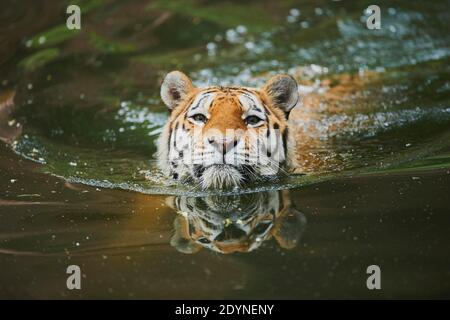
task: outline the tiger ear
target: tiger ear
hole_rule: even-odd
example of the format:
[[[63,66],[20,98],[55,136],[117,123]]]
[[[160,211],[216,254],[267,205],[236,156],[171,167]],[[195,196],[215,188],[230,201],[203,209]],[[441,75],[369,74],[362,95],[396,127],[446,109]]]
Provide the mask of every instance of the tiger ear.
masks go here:
[[[275,106],[281,109],[288,115],[291,110],[296,106],[300,99],[298,91],[298,86],[296,80],[292,76],[285,74],[281,74],[273,77],[269,80],[263,88],[263,90],[269,97],[272,101]]]
[[[291,249],[295,247],[298,243],[305,229],[306,225],[306,218],[304,214],[293,207],[289,207],[284,209],[277,218],[272,233],[274,237],[280,246],[285,249]]]
[[[183,73],[179,71],[172,71],[166,75],[161,86],[160,94],[163,101],[171,111],[178,103],[184,99],[189,92],[193,89],[193,85],[191,80]]]

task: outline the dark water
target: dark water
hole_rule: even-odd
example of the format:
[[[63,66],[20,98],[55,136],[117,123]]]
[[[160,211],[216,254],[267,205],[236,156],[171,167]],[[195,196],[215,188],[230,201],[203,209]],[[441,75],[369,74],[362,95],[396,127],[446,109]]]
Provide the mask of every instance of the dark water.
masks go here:
[[[352,298],[450,298],[449,208],[450,178],[450,102],[448,1],[395,1],[382,3],[382,30],[368,30],[362,17],[370,2],[280,1],[220,2],[205,1],[78,1],[82,10],[82,29],[76,33],[65,28],[65,1],[8,1],[0,15],[0,298]],[[204,193],[194,185],[176,185],[158,172],[154,162],[155,140],[168,115],[159,98],[159,83],[166,72],[178,68],[189,74],[197,85],[228,84],[259,86],[275,73],[288,72],[298,80],[305,105],[291,115],[291,127],[297,136],[300,171],[305,173],[227,193],[219,191]],[[66,268],[73,263],[82,267],[82,291],[66,290]],[[382,270],[382,289],[374,292],[366,288],[366,268],[375,263]]]

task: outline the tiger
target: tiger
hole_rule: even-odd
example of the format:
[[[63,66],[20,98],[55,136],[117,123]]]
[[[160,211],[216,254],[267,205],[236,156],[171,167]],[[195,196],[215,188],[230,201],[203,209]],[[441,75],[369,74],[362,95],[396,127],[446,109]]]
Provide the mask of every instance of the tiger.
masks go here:
[[[174,221],[174,233],[170,241],[171,246],[183,253],[190,254],[196,253],[205,248],[221,254],[228,254],[238,252],[246,253],[256,250],[265,242],[271,239],[275,239],[279,246],[285,249],[292,249],[296,247],[306,227],[306,216],[292,205],[288,190],[283,190],[241,195],[196,197],[180,196],[171,196],[166,199],[166,204],[178,213]]]
[[[291,110],[300,103],[297,81],[291,76],[286,74],[276,75],[269,79],[262,88],[255,88],[236,86],[218,86],[196,87],[188,76],[179,71],[172,71],[166,75],[162,83],[160,93],[162,100],[170,112],[169,118],[163,128],[157,144],[157,163],[162,172],[176,181],[197,183],[202,189],[218,189],[237,188],[246,183],[260,181],[276,177],[281,173],[286,173],[296,158],[291,154],[295,149],[295,141],[290,138],[288,120]]]

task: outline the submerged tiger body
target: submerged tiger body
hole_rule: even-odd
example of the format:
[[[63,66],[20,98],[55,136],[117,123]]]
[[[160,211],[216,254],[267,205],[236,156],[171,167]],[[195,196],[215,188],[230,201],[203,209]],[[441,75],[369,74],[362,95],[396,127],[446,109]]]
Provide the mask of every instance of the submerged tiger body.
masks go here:
[[[188,77],[181,72],[175,71],[167,75],[161,87],[161,96],[171,113],[158,142],[158,163],[163,172],[176,180],[197,182],[203,189],[212,188],[226,188],[239,186],[244,183],[274,177],[292,165],[291,161],[295,158],[291,154],[295,149],[293,140],[289,136],[288,124],[287,120],[290,112],[299,102],[299,98],[296,81],[288,75],[279,75],[274,77],[262,88],[226,87],[212,86],[204,88],[195,88]]]

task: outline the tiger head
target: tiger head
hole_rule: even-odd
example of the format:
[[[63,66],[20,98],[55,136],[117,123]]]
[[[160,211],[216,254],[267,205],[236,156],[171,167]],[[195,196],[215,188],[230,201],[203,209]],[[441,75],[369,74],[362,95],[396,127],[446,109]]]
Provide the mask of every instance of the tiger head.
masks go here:
[[[296,209],[289,197],[289,191],[285,190],[229,196],[188,197],[184,196],[168,197],[166,203],[178,213],[174,221],[174,234],[170,242],[172,246],[182,253],[191,254],[206,248],[215,252],[226,254],[238,252],[250,252],[258,248],[266,241],[274,238],[281,248],[290,249],[296,247],[306,226],[306,216]]]
[[[212,188],[226,188],[239,186],[246,182],[253,181],[276,176],[284,167],[289,166],[289,152],[295,148],[287,146],[292,142],[288,136],[288,117],[290,112],[300,101],[296,82],[290,75],[278,75],[271,78],[261,90],[256,88],[211,86],[197,89],[186,75],[178,71],[173,71],[166,76],[161,87],[161,98],[170,110],[170,115],[158,142],[158,163],[162,171],[176,180],[185,181],[189,180],[197,182],[203,189]]]

